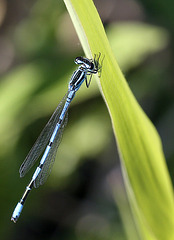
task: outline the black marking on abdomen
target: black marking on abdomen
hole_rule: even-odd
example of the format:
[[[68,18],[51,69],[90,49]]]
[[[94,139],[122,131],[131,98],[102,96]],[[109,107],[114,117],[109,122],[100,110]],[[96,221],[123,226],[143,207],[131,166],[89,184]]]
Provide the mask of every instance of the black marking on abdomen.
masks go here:
[[[40,163],[38,167],[39,167],[41,170],[43,166],[44,165]]]
[[[61,124],[62,123],[62,119],[59,119],[58,124]]]

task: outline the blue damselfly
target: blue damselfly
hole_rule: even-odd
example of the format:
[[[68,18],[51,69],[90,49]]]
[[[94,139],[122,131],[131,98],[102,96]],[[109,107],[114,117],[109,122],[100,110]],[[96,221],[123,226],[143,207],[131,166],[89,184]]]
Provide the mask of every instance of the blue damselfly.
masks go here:
[[[63,131],[67,123],[68,115],[68,109],[72,100],[82,84],[85,81],[87,89],[89,86],[91,81],[92,75],[97,73],[101,71],[101,64],[99,64],[100,54],[94,56],[94,60],[83,57],[78,57],[74,60],[76,64],[80,65],[77,69],[73,74],[71,78],[68,86],[68,90],[64,97],[52,115],[50,119],[41,133],[33,146],[22,164],[19,171],[20,173],[20,177],[23,177],[30,169],[35,163],[43,152],[43,155],[38,166],[35,171],[30,182],[27,187],[22,197],[15,208],[11,218],[13,222],[17,221],[23,208],[25,202],[28,195],[34,186],[36,188],[45,183],[51,171],[53,164],[55,160],[57,150],[60,143]]]

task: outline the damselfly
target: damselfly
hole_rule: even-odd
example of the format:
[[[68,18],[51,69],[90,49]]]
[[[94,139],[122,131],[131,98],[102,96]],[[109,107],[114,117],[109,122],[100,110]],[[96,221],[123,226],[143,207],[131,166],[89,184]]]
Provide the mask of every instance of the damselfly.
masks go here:
[[[82,84],[85,81],[87,89],[89,86],[91,81],[92,75],[97,73],[101,71],[101,63],[99,65],[100,53],[97,55],[95,55],[94,60],[83,57],[78,57],[74,60],[76,64],[80,65],[77,69],[73,74],[71,78],[68,86],[68,90],[64,97],[52,115],[50,119],[41,133],[33,146],[22,164],[19,171],[20,173],[20,177],[23,177],[30,169],[38,159],[43,152],[43,155],[38,166],[35,171],[30,182],[27,187],[22,197],[18,203],[12,215],[11,220],[15,222],[17,221],[23,208],[25,202],[28,195],[34,186],[36,188],[45,183],[51,171],[53,164],[55,160],[57,150],[60,143],[63,131],[67,123],[68,115],[68,109],[72,100]],[[89,79],[87,78],[89,75]]]

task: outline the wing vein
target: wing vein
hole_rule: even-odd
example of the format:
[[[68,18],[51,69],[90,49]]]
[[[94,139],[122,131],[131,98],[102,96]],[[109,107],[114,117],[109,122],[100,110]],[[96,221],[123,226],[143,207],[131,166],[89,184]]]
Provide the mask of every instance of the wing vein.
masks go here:
[[[65,102],[67,98],[68,92],[65,95],[62,100],[59,104],[54,112],[46,125],[37,139],[35,143],[26,157],[19,170],[20,176],[21,177],[26,176],[24,175],[28,172],[38,159],[41,154],[44,150],[51,136],[58,121],[60,115],[64,106]]]

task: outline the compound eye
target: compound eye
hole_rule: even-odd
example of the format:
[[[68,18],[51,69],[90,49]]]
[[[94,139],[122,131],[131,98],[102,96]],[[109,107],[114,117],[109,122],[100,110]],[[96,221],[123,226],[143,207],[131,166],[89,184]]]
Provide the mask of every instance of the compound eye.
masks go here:
[[[86,58],[82,57],[76,57],[75,62],[76,64],[81,65],[86,69],[90,70],[94,70],[95,66],[93,62],[90,60]]]
[[[81,57],[76,57],[75,61],[73,61],[77,64],[79,64],[79,65],[84,63],[83,60],[83,58]]]

